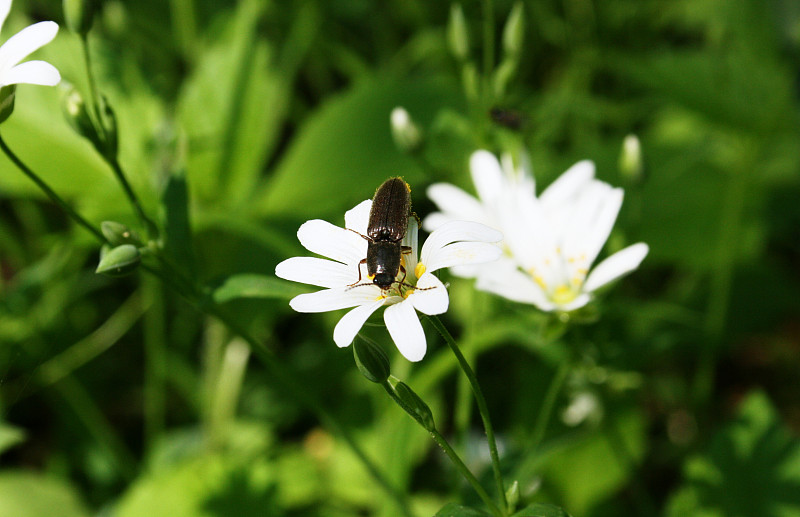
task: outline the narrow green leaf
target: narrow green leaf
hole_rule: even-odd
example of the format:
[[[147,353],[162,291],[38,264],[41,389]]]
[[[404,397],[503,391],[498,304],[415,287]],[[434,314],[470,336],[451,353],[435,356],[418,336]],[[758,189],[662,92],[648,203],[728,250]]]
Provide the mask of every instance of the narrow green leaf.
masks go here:
[[[448,503],[437,512],[434,517],[485,517],[489,515],[488,513],[472,508],[454,503]]]
[[[513,517],[571,517],[568,513],[561,508],[557,506],[549,504],[537,503],[524,508],[513,514]]]
[[[266,298],[289,299],[305,291],[297,284],[269,276],[256,274],[239,274],[226,278],[220,285],[214,289],[212,296],[216,303],[222,303],[241,298]]]
[[[180,266],[188,270],[187,273],[191,273],[194,269],[194,247],[189,216],[189,198],[186,177],[183,171],[178,171],[171,174],[163,194],[163,202],[165,213],[165,246],[166,250]]]

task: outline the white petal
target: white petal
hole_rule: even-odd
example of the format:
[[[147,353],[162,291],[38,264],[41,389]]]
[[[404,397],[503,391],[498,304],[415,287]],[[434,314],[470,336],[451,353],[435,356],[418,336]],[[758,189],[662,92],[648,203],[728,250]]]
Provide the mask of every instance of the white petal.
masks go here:
[[[380,297],[380,289],[375,286],[369,285],[352,289],[340,288],[330,289],[326,289],[312,293],[298,295],[290,301],[290,305],[296,312],[311,313],[326,312],[371,303]]]
[[[501,157],[501,162],[507,184],[513,188],[524,192],[528,195],[535,195],[535,180],[531,171],[532,169],[529,155],[525,152],[521,152],[518,157],[518,164],[515,168],[514,159],[510,153],[504,153]]]
[[[419,311],[425,314],[430,315],[442,314],[447,311],[449,304],[449,298],[447,290],[443,283],[434,275],[430,273],[424,273],[417,283],[417,289],[406,299]]]
[[[649,251],[649,247],[644,243],[637,243],[621,250],[605,259],[593,269],[586,281],[583,288],[587,292],[591,292],[628,273],[634,270],[638,267]]]
[[[483,202],[491,204],[501,196],[505,188],[506,183],[501,165],[496,156],[490,152],[484,150],[480,150],[473,153],[470,158],[470,167],[473,183],[480,198]]]
[[[366,256],[367,241],[357,233],[341,228],[322,220],[317,219],[308,221],[302,225],[297,232],[298,238],[302,245],[311,252],[348,264],[353,264],[357,263]]]
[[[429,233],[433,231],[442,225],[453,220],[458,219],[451,216],[441,212],[433,212],[427,216],[423,219],[422,224],[423,229]]]
[[[539,198],[542,203],[548,211],[552,208],[561,205],[571,197],[590,180],[594,179],[595,167],[594,163],[588,160],[584,160],[572,166],[542,192]]]
[[[464,221],[452,221],[445,224],[430,234],[422,248],[420,261],[427,265],[430,255],[439,249],[453,242],[464,241],[495,242],[501,241],[503,237],[502,233],[480,223]]]
[[[373,303],[359,306],[346,313],[340,320],[335,327],[333,337],[336,344],[341,348],[349,346],[370,315],[384,304],[384,300],[378,300]]]
[[[593,263],[603,246],[607,240],[612,230],[615,223],[623,202],[623,190],[618,187],[607,192],[604,197],[598,211],[595,215],[594,223],[590,225],[590,232],[587,236],[586,250],[589,263]]]
[[[510,261],[502,260],[487,269],[491,272],[480,275],[476,284],[477,289],[493,293],[510,300],[518,302],[532,304],[545,311],[552,311],[555,307],[540,286],[531,280],[529,276],[516,269]]]
[[[0,48],[0,71],[5,73],[33,52],[51,41],[56,35],[58,30],[58,26],[55,22],[49,21],[43,21],[27,27],[22,30],[7,40]]]
[[[418,263],[418,242],[419,224],[416,217],[410,217],[407,230],[401,244],[410,248],[409,252],[402,255],[404,267],[405,267],[407,272],[413,273]]]
[[[489,268],[493,266],[491,264],[485,265],[473,265],[453,266],[449,268],[449,273],[454,276],[462,278],[475,278],[479,276],[483,270],[483,268]]]
[[[481,203],[474,197],[455,186],[445,183],[436,183],[427,188],[427,195],[447,218],[451,220],[461,220],[474,221],[487,223],[485,210]],[[436,227],[431,227],[428,222],[429,216],[426,220],[424,228],[428,231],[433,231]]]
[[[426,341],[423,329],[413,305],[407,300],[389,307],[384,312],[384,321],[391,336],[401,354],[410,361],[415,362],[420,360],[424,357],[426,350]]]
[[[367,230],[370,210],[372,205],[372,200],[365,200],[346,212],[345,215],[345,227],[355,231],[363,235],[367,235]]]
[[[352,265],[346,265],[338,262],[312,257],[294,257],[285,260],[278,264],[275,270],[276,276],[288,280],[327,288],[342,287],[358,282],[358,269]]]
[[[475,264],[483,264],[497,260],[502,255],[502,251],[498,245],[481,242],[459,242],[452,243],[430,253],[426,262],[424,262],[427,272],[432,272],[442,268]]]
[[[8,14],[10,10],[12,1],[10,0],[0,0],[0,31],[2,31],[2,27],[4,24]]]
[[[589,303],[591,300],[591,296],[586,293],[581,293],[574,299],[570,302],[559,306],[558,309],[562,311],[567,312],[573,311],[582,307]]]
[[[3,86],[13,84],[29,84],[49,86],[54,86],[60,82],[61,77],[57,69],[52,65],[43,61],[34,60],[16,65],[0,77]]]

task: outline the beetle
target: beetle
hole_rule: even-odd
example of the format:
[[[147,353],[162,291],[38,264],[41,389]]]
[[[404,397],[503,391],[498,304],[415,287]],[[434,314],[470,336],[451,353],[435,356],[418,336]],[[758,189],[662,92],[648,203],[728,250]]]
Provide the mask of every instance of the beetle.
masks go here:
[[[408,227],[408,219],[411,214],[410,188],[402,178],[394,177],[386,180],[376,190],[370,211],[367,230],[367,235],[360,235],[368,241],[367,256],[359,262],[359,280],[349,287],[357,287],[361,281],[361,265],[366,263],[368,275],[373,284],[385,290],[391,286],[400,271],[405,275],[405,269],[402,265],[402,254],[411,252],[410,248],[401,244]]]
[[[489,111],[489,117],[497,124],[508,128],[515,131],[520,131],[525,127],[527,120],[523,112],[516,110],[494,106]]]

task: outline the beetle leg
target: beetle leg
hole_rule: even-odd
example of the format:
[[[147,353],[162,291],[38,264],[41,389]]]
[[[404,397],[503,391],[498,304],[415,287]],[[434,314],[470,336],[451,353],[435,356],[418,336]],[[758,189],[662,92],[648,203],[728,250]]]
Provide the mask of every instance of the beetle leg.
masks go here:
[[[357,286],[358,285],[362,278],[361,271],[361,266],[367,262],[367,258],[361,260],[358,264],[358,269],[359,277],[357,281],[353,283],[348,285],[348,288],[352,288]]]

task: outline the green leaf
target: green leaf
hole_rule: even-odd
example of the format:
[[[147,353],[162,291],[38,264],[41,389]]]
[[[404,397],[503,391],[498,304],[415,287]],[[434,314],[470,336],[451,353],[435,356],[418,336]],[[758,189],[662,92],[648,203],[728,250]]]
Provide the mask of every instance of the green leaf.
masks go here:
[[[288,39],[279,51],[259,36],[259,23],[263,21],[265,4],[257,0],[241,1],[232,18],[214,40],[214,44],[197,60],[198,66],[181,94],[179,101],[179,118],[189,132],[191,147],[188,169],[193,179],[192,187],[202,200],[224,200],[229,205],[247,203],[268,159],[278,143],[281,128],[289,112],[292,86],[300,64],[313,41],[321,20],[315,4],[310,3],[300,9],[290,29]]]
[[[757,517],[770,516],[786,517],[800,515],[800,442],[783,425],[766,395],[761,392],[754,392],[743,401],[736,419],[713,438],[708,451],[687,461],[684,468],[685,483],[671,499],[666,513],[667,517],[677,517],[685,515]]]
[[[104,274],[115,277],[128,275],[137,269],[141,261],[141,255],[138,248],[131,244],[124,244],[110,249],[104,246],[99,263],[95,271],[97,274]]]
[[[4,422],[0,421],[0,454],[10,448],[24,441],[25,439],[25,434],[23,430],[14,426],[8,424]]]
[[[635,464],[643,456],[646,446],[645,422],[641,414],[634,409],[617,408],[616,414],[609,414],[601,432],[594,433],[583,440],[563,442],[563,447],[551,452],[542,459],[547,463],[540,470],[541,476],[554,491],[559,494],[559,501],[578,515],[586,515],[598,503],[610,494],[624,486],[630,477]],[[532,475],[532,471],[528,471],[523,475],[514,476],[519,479]],[[598,475],[598,466],[602,466],[602,475]]]
[[[512,517],[571,517],[568,513],[561,508],[557,506],[549,504],[536,503],[514,513]]]
[[[273,473],[261,458],[245,462],[222,454],[197,457],[170,468],[157,471],[136,481],[123,496],[115,510],[117,517],[137,517],[145,515],[153,517],[210,517],[218,515],[284,515],[277,507]]]
[[[183,170],[171,174],[163,194],[163,202],[165,213],[165,251],[170,254],[178,264],[187,269],[186,273],[192,274],[195,265],[194,256],[194,247],[189,216],[189,201],[186,177]]]
[[[435,78],[407,80],[393,80],[389,78],[377,78],[361,83],[353,89],[329,102],[310,117],[257,198],[257,212],[270,216],[287,215],[300,219],[319,218],[337,214],[372,196],[378,185],[391,176],[404,176],[414,188],[415,178],[421,178],[419,168],[411,158],[402,154],[394,145],[390,129],[390,112],[397,106],[404,106],[413,118],[424,128],[439,109],[452,105],[460,96],[452,82]]]
[[[226,278],[219,286],[214,289],[212,296],[216,303],[222,303],[241,298],[266,298],[289,299],[305,291],[297,284],[270,276],[254,274],[239,274]]]
[[[448,503],[437,512],[434,517],[485,517],[489,515],[485,512],[472,508],[456,504],[457,503]]]
[[[57,514],[60,517],[86,517],[90,515],[72,488],[58,480],[36,474],[13,471],[7,471],[0,474],[0,515],[18,517],[51,517]]]

